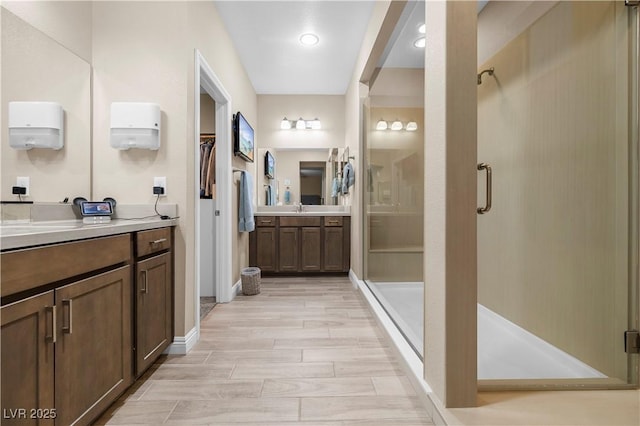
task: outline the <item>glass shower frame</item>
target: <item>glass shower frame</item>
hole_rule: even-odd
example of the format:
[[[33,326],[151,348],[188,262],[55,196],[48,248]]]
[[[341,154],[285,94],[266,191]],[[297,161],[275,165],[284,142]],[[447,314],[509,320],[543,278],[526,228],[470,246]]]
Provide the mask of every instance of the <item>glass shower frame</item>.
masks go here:
[[[627,188],[628,196],[627,227],[628,233],[627,254],[628,258],[627,267],[628,282],[627,301],[628,330],[639,329],[639,315],[638,306],[640,302],[638,288],[639,266],[639,255],[638,242],[640,238],[639,198],[640,179],[638,171],[638,148],[640,99],[639,86],[638,59],[640,55],[639,41],[640,37],[638,7],[632,7],[628,14],[629,42],[628,87],[629,93],[628,112],[620,112],[627,114],[629,139],[628,144],[628,177]],[[627,354],[626,378],[621,375],[602,378],[554,378],[532,379],[515,378],[495,379],[478,379],[478,390],[543,389],[618,389],[637,388],[639,380],[638,363],[638,355]],[[624,352],[623,343],[623,330],[616,330],[615,335],[616,346],[615,350]],[[483,204],[484,200],[483,190],[479,190],[479,205]],[[483,250],[480,232],[478,238],[478,251]],[[484,187],[484,175],[479,174],[480,187]],[[486,161],[491,163],[491,159],[481,158],[480,149],[478,161]],[[494,190],[494,198],[501,195]],[[594,330],[594,333],[601,332],[601,330]],[[498,75],[501,70],[495,69]],[[479,275],[479,291],[481,284]],[[478,70],[485,69],[485,65]],[[478,221],[483,219],[480,215]],[[617,291],[621,290],[619,285]]]

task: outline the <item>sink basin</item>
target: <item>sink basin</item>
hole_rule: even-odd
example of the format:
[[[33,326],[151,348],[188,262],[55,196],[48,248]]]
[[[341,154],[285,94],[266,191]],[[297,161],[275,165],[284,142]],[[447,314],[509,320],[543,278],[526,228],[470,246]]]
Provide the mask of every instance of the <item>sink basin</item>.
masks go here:
[[[80,228],[83,224],[75,222],[71,223],[49,222],[37,222],[35,223],[27,223],[5,224],[0,225],[0,235],[4,236],[29,234],[38,233],[54,232],[63,231]]]

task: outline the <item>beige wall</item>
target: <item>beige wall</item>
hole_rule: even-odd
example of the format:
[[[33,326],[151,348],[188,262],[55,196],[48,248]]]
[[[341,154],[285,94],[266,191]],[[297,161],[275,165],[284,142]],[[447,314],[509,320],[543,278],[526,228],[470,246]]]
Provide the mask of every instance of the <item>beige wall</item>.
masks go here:
[[[257,133],[260,148],[321,148],[344,147],[345,136],[345,113],[344,96],[338,95],[258,95],[258,114]],[[301,117],[305,119],[317,118],[321,120],[322,130],[309,130],[301,131],[280,129],[280,123],[285,116],[290,120],[296,120]]]
[[[258,116],[257,97],[254,89],[243,67],[231,40],[222,22],[213,2],[187,1],[188,23],[188,39],[187,48],[189,57],[193,58],[193,50],[198,49],[222,83],[232,99],[231,108],[233,112],[241,111],[253,128],[257,130]],[[232,285],[240,279],[240,270],[249,265],[248,254],[249,233],[238,233],[238,221],[234,219],[232,233],[233,244],[232,253]],[[188,89],[188,104],[187,137],[193,134],[193,100],[192,81],[194,73],[193,66],[193,59],[189,59],[186,70],[189,80]],[[255,175],[256,163],[249,163],[234,157],[231,162],[233,167],[244,169]],[[234,173],[234,180],[236,181],[233,193],[232,211],[233,219],[238,217],[238,196],[239,186],[236,182],[240,174]],[[189,188],[196,184],[192,172],[194,166],[191,162],[194,158],[194,152],[189,152]],[[260,147],[260,135],[256,133],[256,148]],[[187,252],[187,259],[193,259],[193,253]],[[193,212],[193,205],[188,204],[189,211]],[[190,145],[189,150],[196,148]]]
[[[155,201],[151,189],[154,176],[167,176],[167,196],[160,202],[177,203],[180,217],[176,237],[176,301],[176,335],[183,336],[195,326],[195,265],[195,189],[198,184],[195,180],[194,101],[194,61],[194,49],[199,49],[232,98],[232,110],[241,110],[250,122],[256,123],[256,96],[213,4],[207,2],[100,2],[94,5],[93,27],[94,97],[94,190],[96,199],[109,195],[124,203],[150,203]],[[160,151],[132,150],[128,152],[121,152],[108,147],[109,106],[112,101],[146,101],[159,103],[162,111],[162,137]],[[248,265],[248,234],[239,234],[233,242],[233,281],[238,280],[240,267]],[[254,170],[251,164],[233,159],[234,166]],[[237,218],[237,196],[234,196],[233,215]]]
[[[627,10],[622,2],[561,2],[487,61],[482,67],[495,66],[496,78],[488,78],[478,89],[479,107],[478,159],[492,164],[494,171],[494,206],[490,213],[478,219],[479,302],[508,319],[606,374],[626,381],[627,364],[620,337],[627,324],[629,219],[628,214],[628,77]],[[484,189],[482,184],[478,199],[483,200]]]
[[[1,145],[2,180],[1,195],[2,200],[18,199],[11,191],[17,176],[30,177],[30,195],[27,200],[42,202],[60,202],[67,196],[70,200],[77,196],[91,198],[91,175],[90,171],[91,151],[91,70],[89,64],[46,35],[4,8],[0,8],[2,15],[2,85],[1,108],[2,112]],[[59,150],[36,148],[29,150],[17,150],[9,147],[7,122],[8,116],[8,104],[12,101],[51,101],[60,103],[64,111],[64,147]]]
[[[425,203],[424,251],[425,313],[424,355],[425,377],[436,397],[448,407],[470,407],[476,405],[477,360],[476,354],[477,334],[476,196],[477,124],[476,41],[477,11],[475,2],[426,2],[425,97]]]
[[[92,58],[92,1],[10,1],[2,0],[2,6],[18,16],[56,41],[84,60],[90,62]]]
[[[356,181],[363,183],[366,175],[362,169],[363,162],[362,149],[361,114],[362,101],[368,94],[368,89],[360,80],[381,27],[391,2],[387,1],[376,1],[371,16],[345,97],[345,147],[349,147],[349,155],[355,157],[353,161]],[[362,232],[363,218],[362,198],[364,189],[364,185],[356,183],[342,202],[351,206],[351,269],[359,279],[363,278],[363,236]]]

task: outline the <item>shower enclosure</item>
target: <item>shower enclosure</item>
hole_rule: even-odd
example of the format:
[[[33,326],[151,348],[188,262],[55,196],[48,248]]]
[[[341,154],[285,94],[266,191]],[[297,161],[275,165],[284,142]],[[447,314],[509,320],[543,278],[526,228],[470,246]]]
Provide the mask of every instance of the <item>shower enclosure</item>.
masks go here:
[[[548,2],[546,10],[523,25],[522,15],[508,17],[516,2],[489,2],[478,18],[478,216],[477,220],[478,300],[478,376],[480,389],[529,388],[620,388],[638,385],[638,356],[625,353],[624,332],[638,328],[638,9],[620,1]],[[420,38],[419,25],[424,22],[424,3],[409,1],[380,63],[363,108],[365,175],[363,243],[365,282],[415,350],[422,356],[424,317],[423,246],[424,203],[424,143],[423,129],[424,51],[403,46]],[[500,21],[512,31],[490,31]]]
[[[478,162],[487,163],[492,174],[490,183],[482,171],[478,171],[478,206],[483,206],[491,189],[492,210],[478,216],[478,373],[481,387],[523,385],[623,386],[638,379],[624,346],[624,332],[633,326],[637,299],[638,176],[637,171],[637,10],[619,1],[599,2],[558,2],[510,41],[497,43],[479,18],[479,40],[492,41],[500,48],[479,46],[480,62],[479,71],[494,69],[478,79]],[[498,15],[497,5],[489,4],[483,13]]]

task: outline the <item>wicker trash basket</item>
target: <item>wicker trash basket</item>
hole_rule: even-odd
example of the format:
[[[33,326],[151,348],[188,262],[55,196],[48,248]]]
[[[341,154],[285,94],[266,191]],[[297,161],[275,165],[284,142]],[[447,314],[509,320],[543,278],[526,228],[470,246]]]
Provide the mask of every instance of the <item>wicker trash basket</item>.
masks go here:
[[[260,293],[261,270],[257,267],[248,267],[242,269],[241,273],[241,277],[242,289],[244,295],[255,295]]]

